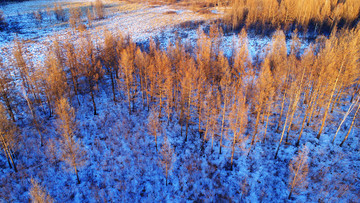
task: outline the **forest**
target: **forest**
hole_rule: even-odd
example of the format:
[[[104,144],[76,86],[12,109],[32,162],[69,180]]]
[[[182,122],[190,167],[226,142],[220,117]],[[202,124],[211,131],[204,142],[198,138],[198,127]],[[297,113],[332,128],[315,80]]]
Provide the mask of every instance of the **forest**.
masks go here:
[[[195,28],[197,37],[194,43],[184,43],[179,36],[164,48],[157,37],[147,39],[147,43],[139,43],[123,32],[104,30],[95,37],[89,30],[94,22],[107,18],[106,1],[96,0],[90,10],[71,8],[65,11],[58,3],[51,14],[55,20],[68,23],[69,35],[62,38],[56,36],[43,50],[44,57],[39,57],[27,47],[29,42],[16,38],[11,49],[0,57],[0,133],[1,137],[0,172],[0,202],[128,202],[155,202],[159,201],[174,202],[190,201],[209,202],[276,202],[283,201],[306,202],[358,202],[360,198],[359,110],[360,106],[360,27],[359,23],[360,2],[356,0],[318,0],[204,1],[192,2],[187,5],[207,8],[225,8],[222,19],[209,22],[207,26]],[[253,57],[249,50],[249,35],[270,35],[263,57]],[[221,44],[228,34],[239,42],[225,49]],[[185,5],[188,1],[168,1],[159,3]],[[78,38],[71,41],[71,36],[76,34]],[[224,51],[230,52],[232,56],[227,56]],[[6,15],[0,21],[6,22]],[[311,34],[311,39],[304,39]]]

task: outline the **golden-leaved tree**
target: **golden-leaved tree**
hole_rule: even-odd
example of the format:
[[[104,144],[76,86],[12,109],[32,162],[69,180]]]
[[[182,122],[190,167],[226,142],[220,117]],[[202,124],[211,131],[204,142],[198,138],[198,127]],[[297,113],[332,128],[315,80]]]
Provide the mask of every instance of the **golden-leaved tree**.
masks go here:
[[[73,168],[75,175],[76,173],[77,183],[80,184],[80,181],[78,173],[78,169],[85,164],[85,152],[75,138],[77,124],[75,118],[75,113],[73,108],[71,108],[68,102],[65,98],[61,98],[57,103],[56,108],[56,116],[57,114],[56,124],[57,130],[61,136],[60,143],[60,147],[62,154],[62,160],[69,166]]]
[[[288,198],[289,200],[291,197],[293,192],[298,192],[305,189],[305,188],[307,184],[308,166],[308,156],[309,150],[307,146],[305,145],[300,151],[299,149],[298,155],[293,158],[290,162],[289,167],[290,171],[289,184],[289,188],[290,192]]]
[[[15,152],[18,141],[18,136],[16,136],[16,128],[14,124],[8,118],[5,112],[5,110],[2,104],[0,102],[0,140],[1,146],[4,152],[5,156],[6,157],[10,168],[14,168],[14,171],[17,172],[17,169],[16,164],[14,158],[14,152]]]

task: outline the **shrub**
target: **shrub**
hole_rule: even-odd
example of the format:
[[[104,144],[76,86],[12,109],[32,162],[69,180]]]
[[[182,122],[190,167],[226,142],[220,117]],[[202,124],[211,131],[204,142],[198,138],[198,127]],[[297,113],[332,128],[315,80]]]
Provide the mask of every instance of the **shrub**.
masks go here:
[[[102,1],[100,0],[96,0],[95,3],[94,7],[92,8],[95,10],[93,10],[96,17],[96,19],[103,19],[105,17],[104,10],[104,5]]]
[[[55,2],[54,7],[55,18],[60,21],[64,21],[62,22],[66,21],[66,20],[65,16],[66,18],[65,12],[61,5],[60,5],[56,3]]]
[[[37,25],[40,25],[43,19],[43,15],[42,15],[41,11],[37,10],[39,11],[35,11],[33,12],[33,16],[36,21]]]
[[[0,30],[4,28],[5,26],[6,28],[7,23],[6,23],[4,15],[2,10],[0,10]]]

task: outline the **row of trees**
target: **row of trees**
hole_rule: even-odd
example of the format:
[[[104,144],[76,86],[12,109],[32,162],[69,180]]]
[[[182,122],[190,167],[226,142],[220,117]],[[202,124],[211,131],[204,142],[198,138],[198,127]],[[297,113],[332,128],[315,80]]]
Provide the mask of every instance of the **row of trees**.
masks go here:
[[[130,38],[105,32],[103,45],[96,45],[86,32],[82,33],[80,43],[76,44],[70,41],[63,42],[55,41],[47,53],[42,67],[36,67],[25,56],[25,52],[22,42],[16,40],[13,52],[13,59],[7,64],[1,63],[0,75],[1,123],[0,129],[2,148],[10,166],[16,171],[14,156],[16,149],[16,121],[21,115],[16,107],[21,101],[26,102],[30,118],[39,135],[39,147],[43,144],[43,128],[41,124],[45,113],[51,118],[56,113],[56,125],[60,138],[62,160],[72,166],[79,182],[78,169],[83,163],[83,151],[76,139],[76,127],[75,114],[70,104],[83,105],[77,96],[89,94],[94,116],[98,114],[96,95],[100,88],[111,91],[114,104],[125,104],[129,114],[141,111],[149,111],[149,134],[153,135],[156,150],[158,136],[164,136],[161,130],[162,123],[178,122],[181,127],[180,135],[187,141],[189,136],[197,135],[203,140],[201,148],[210,147],[213,153],[215,142],[219,147],[218,152],[223,153],[223,148],[231,149],[231,157],[229,161],[233,167],[234,154],[238,151],[249,156],[258,142],[269,142],[277,145],[277,150],[273,152],[276,159],[284,142],[299,145],[305,129],[316,133],[319,140],[336,109],[343,106],[351,106],[348,115],[357,109],[348,132],[342,142],[346,141],[354,123],[358,111],[359,71],[359,41],[360,29],[338,31],[334,31],[329,38],[320,37],[302,53],[298,37],[294,33],[290,50],[288,50],[284,33],[280,31],[275,32],[265,58],[260,61],[252,61],[247,46],[247,34],[244,29],[239,35],[240,43],[234,49],[234,55],[229,58],[225,57],[220,48],[222,33],[216,26],[212,26],[208,36],[200,29],[196,48],[191,54],[178,42],[169,45],[166,50],[161,50],[152,39],[147,48],[136,46]],[[169,145],[163,148],[166,177],[171,164],[172,150]]]
[[[345,27],[352,26],[358,20],[360,12],[360,2],[356,0],[348,0],[344,1],[336,0],[229,0],[181,0],[181,2],[200,7],[220,7],[225,8],[225,12],[226,14],[224,20],[235,29],[241,27],[245,24],[247,27],[252,26],[263,28],[276,28],[280,27],[288,29],[295,25],[299,28],[306,30],[311,26],[311,28],[317,31],[326,28],[340,25]],[[165,2],[173,3],[180,2],[178,1],[169,0]],[[158,3],[162,1],[154,1]]]
[[[230,20],[233,26],[236,27],[243,23],[250,25],[256,23],[258,23],[263,25],[270,24],[274,27],[283,26],[288,26],[294,24],[296,24],[305,28],[311,23],[315,24],[320,29],[323,25],[327,26],[331,26],[342,23],[349,25],[359,18],[360,6],[359,1],[353,0],[342,1],[334,0],[303,0],[299,1],[295,0],[284,0],[280,1],[274,0],[247,1],[241,0],[232,0],[230,7]]]

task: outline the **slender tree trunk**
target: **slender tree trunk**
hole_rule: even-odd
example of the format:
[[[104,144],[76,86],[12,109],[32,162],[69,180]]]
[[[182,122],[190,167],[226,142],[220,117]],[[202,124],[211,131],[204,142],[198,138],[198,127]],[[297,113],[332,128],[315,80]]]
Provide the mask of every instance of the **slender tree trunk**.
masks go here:
[[[186,119],[186,132],[185,141],[187,141],[188,133],[188,128],[190,116],[191,104],[191,95],[192,89],[191,87],[189,93],[188,98],[189,96],[188,101],[188,105]]]
[[[351,97],[350,102],[351,104],[353,100],[355,96],[355,95],[358,91],[360,84],[357,84],[354,88],[354,90]]]
[[[276,151],[275,158],[276,160],[280,147],[280,146],[282,142],[284,135],[287,124],[287,123],[289,116],[290,110],[288,110],[288,112],[286,116],[285,122],[283,128],[280,141],[279,140],[279,144]]]
[[[301,139],[305,124],[306,120],[306,119],[308,116],[311,110],[311,108],[315,100],[314,91],[312,91],[310,96],[310,100],[308,104],[307,102],[307,108],[306,106],[305,114],[302,121],[301,128],[297,141],[295,145],[298,146],[299,146],[300,140]]]
[[[9,157],[10,159],[10,160],[14,168],[15,172],[17,172],[17,169],[13,159],[12,155],[6,142],[2,134],[1,135],[2,141],[6,157],[7,157],[10,168],[11,168],[11,164],[9,162]]]
[[[97,110],[94,96],[93,89],[94,88],[90,87],[91,90],[90,91],[92,101],[94,110],[94,115],[98,115],[97,112]]]
[[[238,130],[240,131],[237,131],[237,128],[236,130],[238,123],[239,125],[238,120],[240,116],[237,116],[236,115],[236,119],[235,123],[236,127],[233,133],[234,133],[232,146],[231,161],[231,171],[233,168],[233,160],[235,149],[236,141],[238,136],[237,133],[238,132],[241,132],[241,129]],[[240,126],[242,123],[242,116],[240,119]],[[237,112],[238,114],[239,115],[239,112]]]
[[[77,184],[80,184],[81,183],[79,178],[78,171],[76,166],[75,164],[74,168],[77,179]]]
[[[335,106],[338,102],[339,98],[340,100],[340,95],[342,91],[342,84],[341,82],[339,90],[336,95],[333,104],[332,102],[332,106],[330,112],[331,113],[333,113],[333,111],[335,107]]]
[[[184,109],[186,107],[184,107],[185,105],[183,100],[185,99],[183,97],[180,102],[180,115],[179,122],[181,129],[181,137],[182,135],[183,120],[184,113]]]
[[[358,99],[354,102],[352,102],[348,110],[344,116],[344,117],[339,126],[337,129],[337,130],[334,137],[332,141],[333,144],[334,142],[334,141],[338,133],[339,132],[342,125],[345,121],[347,117],[356,105],[358,104],[360,97],[358,97]]]
[[[267,117],[266,120],[265,130],[263,140],[264,142],[266,138],[268,125],[269,121],[270,114],[270,110],[269,108],[266,116]]]
[[[295,173],[293,180],[291,184],[291,188],[290,193],[288,197],[288,199],[290,199],[294,188],[295,186],[295,182],[301,166],[303,161],[303,157],[300,161]]]
[[[32,105],[28,97],[26,92],[24,92],[24,96],[26,100],[32,116],[33,117],[33,121],[35,125],[36,130],[37,129],[40,139],[40,146],[43,146],[43,140],[39,125],[38,124],[36,115],[34,111],[33,110]]]
[[[286,137],[285,141],[286,139],[286,142],[288,142],[288,138],[291,128],[291,127],[293,120],[295,112],[299,99],[299,97],[298,97],[299,95],[297,95],[294,102],[292,108],[288,111],[291,111],[290,116],[290,121],[289,121],[287,133]]]
[[[160,87],[160,95],[159,100],[160,98],[159,103],[159,111],[158,118],[161,118],[162,116],[161,111],[162,113],[162,108],[163,102],[162,98],[163,96],[163,92]]]
[[[234,133],[234,137],[232,145],[231,161],[231,170],[233,170],[233,160],[235,149],[236,139],[235,141],[236,136]]]
[[[16,122],[15,118],[11,105],[10,101],[7,95],[5,94],[3,94],[4,100],[5,98],[5,103],[7,107],[8,112],[13,122]]]
[[[280,116],[278,122],[278,126],[276,131],[279,131],[282,121],[282,118],[284,106],[287,92],[286,88],[283,96],[282,99],[280,114]]]
[[[343,66],[344,62],[343,62],[341,66],[336,79],[334,85],[333,89],[331,93],[330,98],[327,105],[322,122],[319,132],[317,136],[317,139],[320,139],[320,137],[324,128],[327,116],[332,100],[334,94],[337,86],[337,83],[339,79]]]
[[[219,152],[221,155],[222,151],[222,141],[224,129],[224,125],[226,112],[227,98],[225,98],[224,101],[224,103],[222,115],[221,131],[220,138],[220,147]],[[225,94],[227,94],[227,90],[225,88]],[[227,97],[227,95],[224,96]]]
[[[286,142],[288,142],[288,138],[291,128],[293,120],[296,110],[297,107],[300,100],[300,97],[302,89],[303,81],[305,73],[306,68],[303,68],[303,72],[300,82],[299,89],[298,87],[296,93],[295,97],[294,102],[291,109],[290,121],[288,127],[286,138]]]
[[[319,92],[317,92],[316,96],[314,97],[314,101],[313,101],[311,106],[310,109],[310,110],[307,121],[307,126],[309,126],[311,121],[312,121],[313,115],[317,105],[317,101],[319,97]],[[317,90],[319,91],[321,90]]]
[[[171,117],[170,119],[171,111],[171,107],[169,102],[168,101],[167,108],[167,125],[169,125],[170,121]]]
[[[356,117],[358,112],[360,108],[360,105],[358,105],[358,107],[355,113],[350,127],[345,137],[339,146],[342,147],[342,146],[347,139],[350,133],[355,122]]]
[[[250,148],[247,156],[249,156],[250,153],[255,142],[256,137],[257,133],[257,127],[259,122],[261,110],[259,109],[258,108],[257,114],[255,126],[255,131],[252,137],[252,139],[250,144]]]
[[[209,118],[207,118],[206,122],[205,133],[204,134],[202,146],[204,147],[204,143],[205,144],[208,132],[209,124]]]
[[[145,84],[146,88],[145,86],[146,92],[146,102],[148,110],[149,110],[150,106],[150,101],[149,97],[150,91],[148,86],[149,86],[147,82],[145,82]]]
[[[128,111],[130,116],[131,114],[131,100],[130,89],[130,85],[128,79],[126,79],[127,93],[128,107]]]
[[[8,154],[12,164],[14,168],[15,172],[18,172],[16,165],[12,156],[8,148]]]
[[[74,87],[74,92],[78,102],[79,106],[81,105],[80,101],[78,97],[77,81],[77,79],[76,79],[74,74],[76,73],[73,73],[73,69],[72,71],[70,67],[70,71],[72,79],[72,80]]]
[[[168,184],[168,164],[166,162],[166,187]]]
[[[302,136],[303,131],[306,118],[307,118],[308,112],[309,107],[307,107],[305,114],[303,118],[301,128],[297,141],[295,145],[298,146],[299,146],[300,140]]]
[[[200,92],[197,93],[199,94],[198,97],[197,111],[198,113],[198,127],[199,137],[201,140],[201,118],[202,114],[201,109],[202,102],[200,100]]]
[[[141,68],[140,73],[140,78],[139,76],[140,80],[140,82],[141,96],[143,108],[145,105],[145,100],[144,102],[145,97],[145,93],[144,89],[145,91],[144,82],[144,74]]]
[[[11,165],[8,153],[6,149],[6,146],[4,140],[2,144],[3,144],[3,149],[8,162],[10,168],[12,169],[12,165]]]
[[[110,75],[112,90],[113,95],[113,99],[115,106],[117,104],[116,99],[115,84],[114,78],[112,70],[110,70]]]
[[[47,98],[47,101],[49,109],[49,118],[53,117],[52,116],[52,108],[51,101],[52,103],[50,96],[45,97]]]
[[[154,135],[155,139],[156,152],[158,152],[157,141],[157,133],[155,131],[155,137]]]
[[[211,148],[211,152],[212,154],[213,150],[214,136],[215,134],[213,130],[212,135]]]

